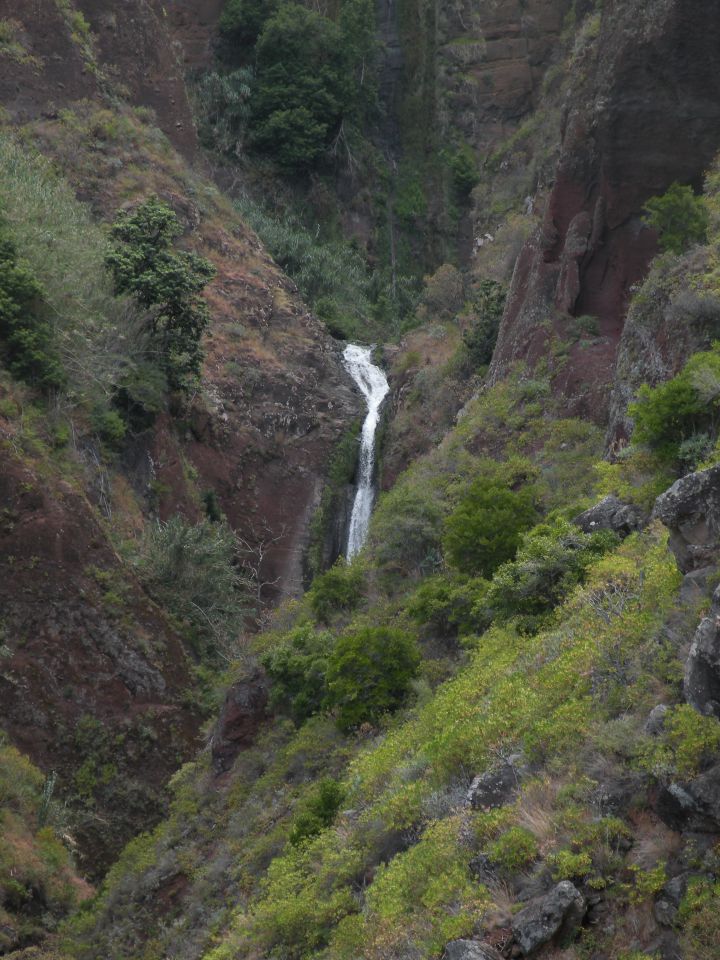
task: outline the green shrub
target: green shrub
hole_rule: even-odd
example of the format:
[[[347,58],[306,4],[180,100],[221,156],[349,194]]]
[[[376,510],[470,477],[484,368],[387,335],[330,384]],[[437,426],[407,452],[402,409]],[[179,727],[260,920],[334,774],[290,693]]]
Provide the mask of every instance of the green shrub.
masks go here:
[[[591,855],[586,851],[574,852],[570,850],[562,850],[549,856],[547,860],[552,872],[553,879],[557,881],[576,879],[586,877],[592,872],[593,866]]]
[[[299,724],[324,708],[327,694],[326,678],[329,658],[333,645],[332,635],[326,632],[318,633],[308,625],[297,627],[274,642],[270,650],[260,658],[272,682],[270,701],[273,708],[282,710],[291,716],[295,723]]]
[[[720,960],[720,882],[698,877],[690,878],[687,891],[680,905],[679,918],[682,931],[681,937],[682,955],[686,960]]]
[[[43,289],[27,264],[22,263],[18,257],[17,245],[7,225],[0,222],[0,340],[5,342],[8,366],[14,376],[29,383],[34,383],[46,389],[60,387],[64,382],[65,376],[54,345],[51,325],[43,314]]]
[[[203,143],[222,152],[236,155],[240,152],[243,135],[251,115],[250,100],[254,76],[251,68],[241,68],[228,73],[208,72],[202,76],[192,92],[198,108],[198,130]]]
[[[586,534],[566,521],[558,519],[553,522],[537,526],[523,536],[515,558],[500,566],[496,571],[487,593],[486,602],[495,617],[503,619],[518,618],[518,624],[527,630],[534,630],[541,626],[545,615],[565,599],[575,586],[583,581],[586,570],[599,557],[618,543],[618,537],[608,531]]]
[[[339,558],[333,567],[315,579],[307,595],[310,606],[317,619],[326,625],[337,612],[353,610],[361,600],[364,579],[362,570],[356,565],[348,565],[343,558]]]
[[[431,627],[444,635],[469,633],[486,629],[490,622],[487,595],[490,583],[482,578],[452,578],[441,574],[425,578],[406,604],[407,614],[420,624]]]
[[[491,280],[482,280],[471,299],[470,325],[463,333],[463,342],[470,365],[474,369],[488,365],[492,359],[502,317],[506,296],[505,288],[498,282]]]
[[[93,412],[92,423],[94,429],[102,440],[111,448],[117,448],[121,446],[126,434],[126,423],[117,411],[113,410],[104,410],[100,408]]]
[[[250,612],[250,584],[237,567],[238,545],[235,535],[226,524],[205,520],[192,524],[176,514],[166,522],[157,521],[147,528],[134,562],[140,576],[150,591],[173,615],[190,624],[202,646],[200,652],[227,657],[237,654],[237,645],[246,615]]]
[[[304,801],[294,818],[289,840],[292,845],[297,845],[307,839],[315,836],[331,824],[345,797],[345,792],[341,784],[328,776],[320,780],[309,795]]]
[[[210,322],[208,308],[200,293],[215,273],[214,267],[205,259],[193,253],[172,250],[172,243],[183,231],[172,208],[157,197],[151,197],[134,209],[119,212],[112,228],[112,243],[105,260],[114,277],[117,293],[133,294],[140,305],[149,311],[152,338],[159,352],[161,366],[172,389],[186,392],[190,390],[200,374],[202,360],[201,337]]]
[[[515,873],[529,866],[539,856],[539,844],[534,835],[526,828],[519,826],[514,826],[507,830],[488,846],[488,855],[491,862],[505,872],[510,874]]]
[[[490,577],[499,566],[513,557],[523,534],[538,517],[536,490],[529,484],[513,490],[501,477],[491,473],[473,482],[458,505],[446,521],[443,544],[447,557],[454,567],[463,573]]]
[[[426,573],[437,567],[441,556],[441,540],[444,509],[434,491],[408,481],[398,484],[381,498],[372,520],[370,538],[372,551],[380,566],[405,575],[409,574]]]
[[[329,657],[327,673],[327,705],[335,710],[339,727],[347,731],[365,722],[377,723],[384,714],[400,706],[409,692],[411,683],[417,672],[420,660],[417,644],[413,637],[397,629],[381,627],[373,628],[368,627],[341,637]]]
[[[629,412],[634,421],[633,441],[646,445],[664,461],[673,462],[681,459],[681,448],[685,448],[682,457],[697,455],[697,446],[690,448],[686,445],[704,434],[715,436],[717,413],[720,402],[720,349],[714,347],[711,351],[697,353],[689,359],[679,374],[670,380],[655,387],[644,386],[640,388],[636,402],[630,405]]]
[[[684,186],[674,182],[664,195],[651,198],[646,204],[646,223],[658,231],[661,249],[679,254],[692,245],[705,242],[708,228],[708,213],[703,196],[695,196],[691,186]]]
[[[472,147],[464,141],[448,156],[448,163],[452,177],[454,189],[461,200],[466,199],[479,180],[480,176],[476,154]]]

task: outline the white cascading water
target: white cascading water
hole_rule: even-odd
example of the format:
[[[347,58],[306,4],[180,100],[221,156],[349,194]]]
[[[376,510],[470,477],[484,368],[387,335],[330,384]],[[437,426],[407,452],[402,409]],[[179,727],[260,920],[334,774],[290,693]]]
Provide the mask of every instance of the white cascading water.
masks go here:
[[[346,556],[349,561],[361,550],[367,535],[374,497],[373,476],[375,453],[375,436],[379,418],[380,407],[389,390],[388,382],[382,370],[371,362],[372,348],[349,344],[343,353],[343,357],[346,368],[366,399],[368,410],[362,429],[358,481],[351,515]]]

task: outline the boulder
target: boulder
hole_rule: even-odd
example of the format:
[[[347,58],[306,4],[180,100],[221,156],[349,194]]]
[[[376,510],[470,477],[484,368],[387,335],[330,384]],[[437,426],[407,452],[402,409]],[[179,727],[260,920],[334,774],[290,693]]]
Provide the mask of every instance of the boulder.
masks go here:
[[[709,616],[702,619],[694,635],[690,651],[686,662],[684,680],[684,693],[686,701],[704,715],[720,717],[720,586],[714,592]]]
[[[666,717],[669,709],[667,705],[663,704],[658,704],[651,711],[645,723],[644,732],[651,736],[658,736],[663,732],[665,724]]]
[[[524,956],[528,956],[545,944],[551,941],[561,944],[570,940],[577,932],[587,911],[586,901],[578,889],[568,880],[560,882],[547,894],[534,900],[514,917],[511,926],[513,936]]]
[[[574,518],[573,523],[586,533],[591,533],[603,530],[609,530],[624,538],[642,526],[645,518],[641,509],[634,505],[624,503],[614,496],[608,496],[578,516]]]
[[[501,955],[494,948],[487,944],[476,941],[464,939],[460,939],[451,942],[446,945],[444,953],[444,960],[502,960]]]
[[[473,779],[467,794],[467,803],[474,809],[493,809],[508,803],[516,793],[521,779],[525,772],[525,768],[522,762],[522,755],[518,754],[510,757],[498,767],[477,776]]]
[[[655,803],[656,810],[661,819],[672,829],[679,831],[691,831],[699,833],[713,833],[720,832],[720,762],[692,780],[680,783],[674,782],[661,789]]]
[[[685,573],[705,567],[715,562],[720,551],[720,465],[690,474],[677,481],[656,500],[652,516],[659,519],[670,531],[669,543],[681,571]]]
[[[261,724],[266,717],[269,691],[266,677],[258,668],[249,675],[233,684],[228,691],[210,742],[213,767],[217,775],[229,770],[240,750],[251,745]]]

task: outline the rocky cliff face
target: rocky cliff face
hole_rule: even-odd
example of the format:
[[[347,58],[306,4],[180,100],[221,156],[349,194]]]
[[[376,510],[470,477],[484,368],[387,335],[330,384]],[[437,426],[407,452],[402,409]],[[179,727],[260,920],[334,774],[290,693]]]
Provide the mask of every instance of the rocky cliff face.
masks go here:
[[[592,52],[577,64],[576,91],[564,109],[561,155],[540,228],[520,255],[491,372],[496,380],[517,360],[536,361],[547,354],[550,339],[564,334],[569,317],[590,315],[598,319],[600,335],[591,344],[575,345],[563,370],[557,373],[556,384],[576,408],[602,419],[607,413],[613,365],[631,290],[643,277],[656,250],[655,237],[642,223],[642,206],[650,196],[664,192],[674,180],[698,185],[720,142],[719,84],[713,60],[720,35],[720,16],[701,2],[663,2],[649,4],[605,4]]]

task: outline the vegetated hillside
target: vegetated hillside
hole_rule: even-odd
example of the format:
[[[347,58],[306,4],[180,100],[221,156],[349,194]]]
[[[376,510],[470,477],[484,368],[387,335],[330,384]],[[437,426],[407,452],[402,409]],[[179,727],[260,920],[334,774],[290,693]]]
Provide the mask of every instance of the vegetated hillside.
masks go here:
[[[225,3],[215,53],[208,52],[214,3],[199,12],[139,5],[127,24],[92,3],[48,5],[46,22],[8,13],[0,53],[11,74],[22,66],[32,83],[6,88],[15,130],[2,138],[0,272],[6,486],[2,672],[11,738],[43,767],[44,776],[6,743],[0,755],[2,952],[19,958],[378,958],[617,960],[713,960],[718,954],[720,735],[717,570],[720,547],[718,441],[718,130],[712,101],[717,18],[689,4],[494,3],[478,13],[467,4],[380,5],[379,24],[387,55],[375,56],[369,4]],[[222,194],[186,162],[199,148],[184,126],[188,104],[161,83],[172,48],[168,26],[188,38],[187,64],[208,70],[194,79],[192,102],[219,181],[241,195],[238,203],[332,332],[403,340],[384,346],[395,394],[383,435],[382,495],[362,555],[330,567],[354,462],[356,404],[341,373],[338,350]],[[207,744],[172,777],[169,813],[158,821],[162,782],[190,755],[201,717],[212,717]],[[83,64],[68,98],[56,85],[60,48]],[[92,894],[75,867],[99,874],[121,842],[140,829]],[[185,153],[182,158],[142,107],[152,92],[167,106],[163,127]],[[149,87],[126,40],[141,51],[157,30]],[[261,611],[267,629],[237,641]],[[303,560],[315,580],[299,597]],[[289,596],[270,616],[262,601]]]
[[[51,3],[0,11],[0,63],[5,110],[0,138],[1,251],[0,522],[2,584],[0,668],[3,740],[20,748],[42,771],[20,769],[28,782],[3,792],[3,951],[32,943],[86,886],[71,879],[54,834],[60,835],[85,875],[97,879],[130,837],[157,821],[166,803],[167,778],[201,746],[203,724],[215,704],[218,678],[272,598],[300,591],[312,519],[322,499],[335,446],[354,423],[358,402],[340,362],[340,351],[202,167],[188,165],[197,145],[181,73],[161,10],[140,3],[136,12]]]

